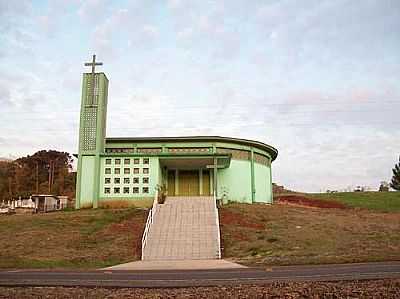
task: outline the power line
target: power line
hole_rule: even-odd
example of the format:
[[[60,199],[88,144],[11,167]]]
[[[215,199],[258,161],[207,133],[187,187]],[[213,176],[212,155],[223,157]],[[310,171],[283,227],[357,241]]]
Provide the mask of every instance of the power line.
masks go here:
[[[276,106],[297,106],[295,107],[304,106],[310,106],[333,105],[337,104],[346,105],[354,105],[361,106],[365,104],[378,104],[382,105],[393,104],[400,104],[400,99],[396,100],[384,100],[386,101],[378,100],[364,100],[359,102],[349,101],[322,101],[306,103],[302,102],[297,103],[295,102],[271,103],[263,103],[252,101],[247,102],[244,104],[228,104],[228,106],[233,107],[248,107],[252,104],[263,107]],[[217,103],[215,106],[215,102],[211,105],[181,105],[177,102],[172,104],[176,104],[179,106],[173,106],[163,107],[163,109],[170,109],[174,110],[179,109],[199,109],[216,108],[220,104],[222,105],[226,103]],[[73,109],[69,110],[65,109],[59,112],[62,113],[80,113],[80,109]],[[20,112],[12,112],[10,113],[23,114],[31,114],[36,112],[34,111],[22,111]],[[11,112],[9,112],[2,112],[7,114]],[[112,106],[112,102],[111,104],[108,106]],[[41,110],[37,112],[42,112]]]

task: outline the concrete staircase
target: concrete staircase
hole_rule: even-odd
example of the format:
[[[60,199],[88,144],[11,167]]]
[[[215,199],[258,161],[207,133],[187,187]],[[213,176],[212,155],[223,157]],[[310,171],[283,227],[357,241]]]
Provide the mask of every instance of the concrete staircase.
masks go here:
[[[215,207],[214,197],[202,197],[167,197],[165,203],[157,205],[154,219],[148,233],[146,245],[143,250],[142,260],[183,260],[206,259],[219,259],[219,225],[216,217],[218,212]]]

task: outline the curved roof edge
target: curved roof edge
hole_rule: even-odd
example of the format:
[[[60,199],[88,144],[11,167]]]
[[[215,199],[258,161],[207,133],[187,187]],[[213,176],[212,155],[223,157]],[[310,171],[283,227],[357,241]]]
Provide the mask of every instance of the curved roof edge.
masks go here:
[[[236,138],[217,136],[182,136],[178,137],[107,137],[105,142],[168,142],[193,141],[200,141],[223,142],[232,142],[244,145],[252,146],[257,148],[263,150],[267,151],[272,157],[272,161],[276,159],[278,155],[278,150],[271,146],[262,142],[251,140],[246,139]]]

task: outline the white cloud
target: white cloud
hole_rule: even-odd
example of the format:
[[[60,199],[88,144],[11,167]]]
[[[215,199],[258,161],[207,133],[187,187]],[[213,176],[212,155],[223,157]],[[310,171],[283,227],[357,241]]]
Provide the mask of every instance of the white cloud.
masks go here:
[[[110,78],[108,136],[225,135],[259,140],[276,146],[281,152],[273,167],[274,180],[291,188],[310,191],[339,188],[352,184],[365,184],[374,186],[387,176],[398,152],[398,105],[400,96],[399,77],[399,40],[394,29],[400,26],[396,13],[398,4],[394,1],[314,1],[302,2],[291,0],[264,2],[238,0],[220,1],[170,1],[166,2],[135,0],[122,3],[98,0],[75,2],[61,0],[49,3],[23,2],[0,2],[0,42],[6,46],[0,49],[0,100],[2,113],[0,157],[15,153],[28,153],[40,148],[55,147],[75,153],[77,144],[82,64],[94,51],[105,65],[100,68]]]

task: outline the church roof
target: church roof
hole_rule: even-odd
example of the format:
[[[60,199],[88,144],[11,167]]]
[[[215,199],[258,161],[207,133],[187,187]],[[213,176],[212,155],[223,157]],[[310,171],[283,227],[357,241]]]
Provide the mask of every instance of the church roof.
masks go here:
[[[256,148],[267,151],[271,156],[272,160],[275,160],[278,154],[278,150],[271,146],[262,142],[251,140],[246,139],[236,138],[217,136],[180,136],[178,137],[110,137],[106,138],[106,143],[121,142],[136,142],[134,143],[143,142],[200,142],[198,141],[207,142],[230,142],[243,145],[256,147]]]

